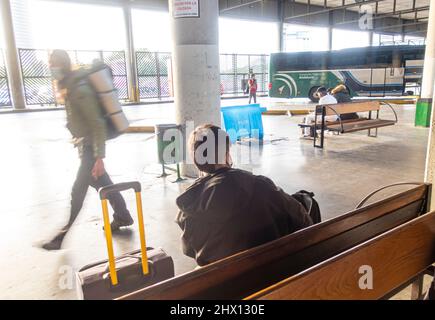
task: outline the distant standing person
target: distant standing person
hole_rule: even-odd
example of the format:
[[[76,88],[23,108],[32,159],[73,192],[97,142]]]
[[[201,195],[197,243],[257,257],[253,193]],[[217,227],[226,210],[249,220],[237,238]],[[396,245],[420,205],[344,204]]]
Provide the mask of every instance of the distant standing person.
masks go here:
[[[97,190],[102,187],[113,184],[113,183],[105,169],[103,160],[105,156],[105,147],[107,136],[107,128],[103,113],[99,104],[98,98],[87,77],[87,73],[84,69],[72,70],[71,61],[66,50],[54,50],[49,59],[49,65],[52,76],[57,81],[59,89],[66,91],[65,102],[65,107],[67,115],[67,126],[73,137],[74,144],[78,149],[81,162],[71,193],[71,204],[69,221],[52,240],[44,244],[43,248],[47,250],[60,250],[64,238],[73,224],[81,209],[89,186],[93,187]],[[114,219],[111,225],[112,232],[122,227],[134,224],[122,195],[119,192],[110,195],[108,199],[114,210]]]
[[[251,104],[252,97],[254,99],[254,103],[257,103],[256,95],[257,89],[257,81],[255,77],[255,74],[252,74],[251,77],[248,82],[249,94],[249,104]]]

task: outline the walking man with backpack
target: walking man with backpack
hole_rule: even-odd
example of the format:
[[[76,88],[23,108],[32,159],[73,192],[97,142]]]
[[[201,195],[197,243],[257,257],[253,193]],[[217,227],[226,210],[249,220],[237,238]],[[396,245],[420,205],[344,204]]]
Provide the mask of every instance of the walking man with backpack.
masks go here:
[[[65,50],[54,50],[49,59],[49,65],[52,76],[57,82],[58,90],[64,91],[65,105],[67,116],[67,127],[72,134],[74,143],[78,150],[81,161],[71,194],[71,204],[69,221],[52,240],[44,244],[43,248],[47,250],[57,250],[61,248],[63,240],[81,210],[89,185],[98,190],[102,187],[113,184],[104,166],[105,150],[105,145],[107,137],[107,126],[103,111],[98,100],[97,94],[87,77],[87,73],[85,69],[72,70],[71,60]],[[114,193],[109,196],[109,202],[114,210],[113,221],[111,225],[112,231],[117,231],[120,227],[132,225],[133,220],[120,193]]]

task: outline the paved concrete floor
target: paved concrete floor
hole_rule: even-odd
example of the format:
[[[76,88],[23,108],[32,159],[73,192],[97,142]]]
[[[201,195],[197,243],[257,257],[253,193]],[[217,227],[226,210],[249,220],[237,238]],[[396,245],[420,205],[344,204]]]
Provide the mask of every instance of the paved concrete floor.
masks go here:
[[[0,164],[0,191],[2,195],[0,210],[1,225],[0,240],[0,299],[22,298],[27,299],[75,299],[75,293],[72,272],[89,263],[106,257],[106,252],[99,199],[95,191],[90,190],[81,214],[66,240],[65,249],[58,252],[46,252],[38,248],[41,242],[47,239],[67,220],[70,190],[78,164],[76,151],[69,143],[69,135],[64,126],[65,117],[63,111],[0,115]],[[383,185],[400,181],[423,181],[423,176],[428,129],[413,127],[414,105],[394,106],[399,116],[399,125],[380,129],[378,138],[369,138],[363,132],[338,136],[327,136],[325,150],[313,149],[311,141],[300,140],[297,124],[302,117],[264,116],[265,143],[259,156],[254,157],[254,163],[241,165],[244,169],[268,176],[290,193],[300,189],[313,190],[319,202],[325,220],[352,210],[361,198],[374,189]],[[179,238],[181,233],[174,220],[177,210],[174,200],[192,181],[179,184],[173,183],[176,177],[158,178],[161,168],[157,165],[156,144],[151,134],[128,134],[108,143],[106,166],[115,182],[138,180],[143,184],[143,202],[148,246],[162,247],[174,258],[177,275],[195,268],[194,261],[181,253]],[[169,123],[173,121],[173,107],[170,103],[152,106],[133,106],[126,108],[127,115],[135,124]],[[114,237],[116,254],[139,248],[136,229],[132,229]],[[126,192],[125,196],[134,213],[134,195]],[[249,147],[237,145],[233,149],[234,153],[247,151]],[[241,100],[225,100],[224,105],[240,104],[246,102]],[[268,98],[262,98],[261,103],[269,108],[272,104]],[[391,113],[385,112],[384,117],[390,117]],[[387,191],[393,193],[398,189]]]

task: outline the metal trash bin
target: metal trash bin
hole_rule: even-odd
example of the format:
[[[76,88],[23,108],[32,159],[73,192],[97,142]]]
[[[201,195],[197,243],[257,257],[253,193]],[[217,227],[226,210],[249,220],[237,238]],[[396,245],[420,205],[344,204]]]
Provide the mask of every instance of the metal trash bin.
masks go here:
[[[171,124],[155,124],[155,129],[157,141],[157,145],[158,159],[159,163],[163,165],[168,164],[175,164],[179,163],[183,161],[183,133],[181,125]]]

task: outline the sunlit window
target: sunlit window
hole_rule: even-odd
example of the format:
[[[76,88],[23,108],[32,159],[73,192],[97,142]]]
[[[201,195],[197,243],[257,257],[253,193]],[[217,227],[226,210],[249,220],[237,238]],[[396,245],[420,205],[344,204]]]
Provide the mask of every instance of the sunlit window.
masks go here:
[[[424,45],[425,43],[425,39],[424,37],[408,35],[403,36],[399,34],[381,34],[375,33],[373,36],[373,45]]]
[[[369,32],[358,31],[354,31],[342,29],[333,29],[333,33],[332,48],[334,50],[357,47],[362,47],[369,46],[370,44]]]
[[[4,36],[3,36],[4,34],[3,25],[4,24],[0,23],[0,48],[4,48],[5,46],[4,40]],[[1,7],[0,9],[0,17],[2,13],[1,11]],[[0,60],[1,62],[1,58],[0,56]]]
[[[261,22],[224,18],[219,18],[219,30],[220,52],[223,53],[240,53],[263,54],[267,54],[279,51],[279,37],[278,24],[271,22]]]
[[[119,49],[124,50],[126,42],[126,35],[122,8],[118,7],[71,3],[65,2],[38,0],[13,0],[12,5],[14,20],[14,24],[18,47],[24,48],[28,47],[39,48],[57,48],[87,50],[96,50],[103,49],[114,50]]]
[[[405,44],[410,45],[421,45],[425,44],[425,39],[424,37],[412,36],[407,36],[407,34],[404,38],[404,40]]]
[[[284,52],[311,51],[321,51],[328,50],[328,32],[327,28],[317,27],[313,27],[304,25],[284,24]]]
[[[170,26],[169,13],[167,12],[133,9],[132,13],[134,42],[136,48],[140,50],[167,52],[172,51],[172,38]]]

